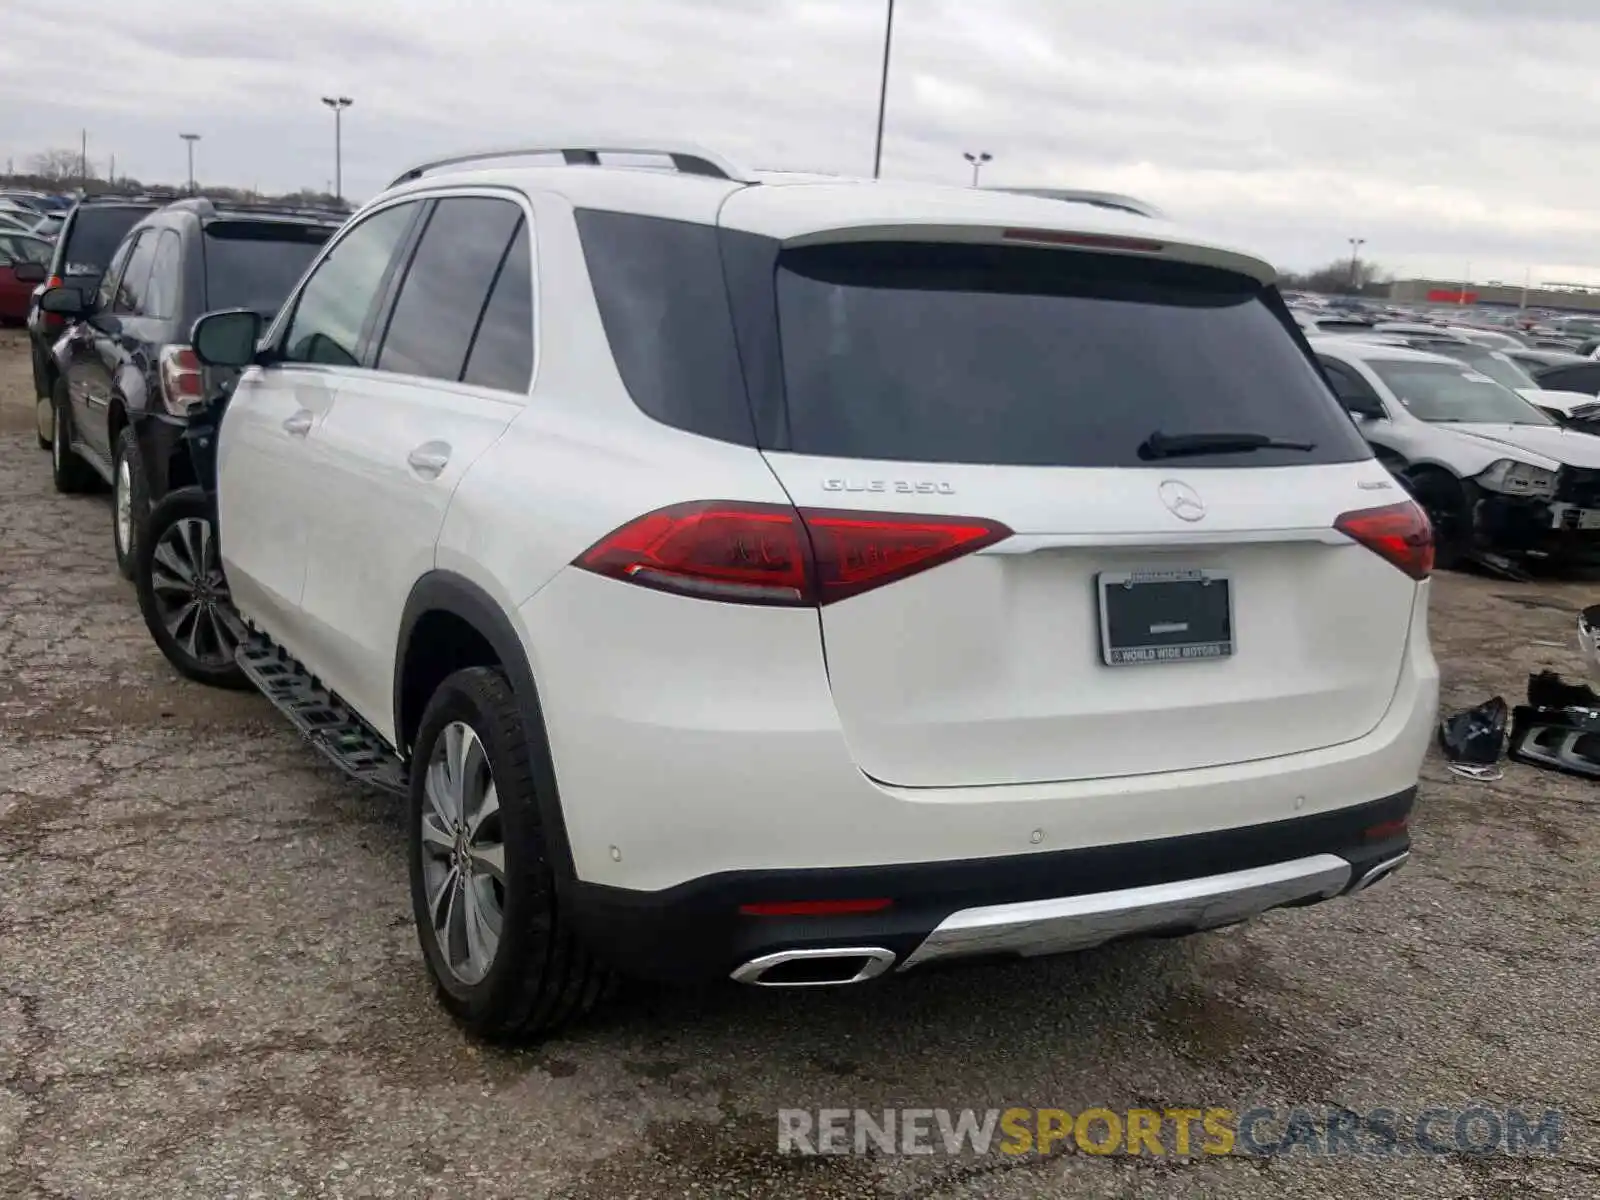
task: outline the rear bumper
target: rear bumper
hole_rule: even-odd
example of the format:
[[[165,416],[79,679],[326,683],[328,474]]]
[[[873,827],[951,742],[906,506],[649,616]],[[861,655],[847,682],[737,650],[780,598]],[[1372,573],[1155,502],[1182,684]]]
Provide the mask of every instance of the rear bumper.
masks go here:
[[[747,964],[772,964],[832,950],[847,950],[841,977],[818,980],[838,983],[954,959],[1047,955],[1083,949],[1129,937],[1182,934],[1229,925],[1275,908],[1313,904],[1369,886],[1397,868],[1409,853],[1408,821],[1416,795],[1413,788],[1383,799],[1325,814],[1176,838],[1003,858],[843,869],[727,873],[651,894],[579,882],[565,903],[586,944],[630,976],[673,981],[711,980],[739,974],[745,982],[761,983],[761,968],[742,973]],[[888,903],[871,912],[770,915],[742,911],[748,906],[814,904],[845,901]]]

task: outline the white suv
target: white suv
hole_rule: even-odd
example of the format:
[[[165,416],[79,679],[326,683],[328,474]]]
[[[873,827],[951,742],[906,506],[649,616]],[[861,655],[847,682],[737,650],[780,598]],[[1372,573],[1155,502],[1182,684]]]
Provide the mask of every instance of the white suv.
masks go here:
[[[238,663],[333,758],[366,780],[408,790],[414,907],[428,964],[452,1013],[488,1037],[542,1030],[588,1006],[610,972],[781,985],[839,985],[954,957],[1059,953],[1134,934],[1190,932],[1363,889],[1399,866],[1438,685],[1426,629],[1430,529],[1334,401],[1260,259],[1101,206],[975,189],[749,174],[693,147],[588,147],[475,155],[411,169],[351,219],[264,332],[250,313],[213,313],[195,325],[196,350],[208,364],[247,366],[220,427],[217,497],[222,566],[249,635]]]

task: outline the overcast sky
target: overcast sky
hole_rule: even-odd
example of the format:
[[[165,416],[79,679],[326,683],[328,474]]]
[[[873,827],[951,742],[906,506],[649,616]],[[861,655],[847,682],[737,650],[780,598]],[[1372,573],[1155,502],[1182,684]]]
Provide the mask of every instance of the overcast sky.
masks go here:
[[[964,150],[993,153],[984,182],[1089,187],[1133,193],[1293,269],[1348,255],[1350,237],[1366,238],[1365,255],[1400,273],[1473,278],[1600,281],[1600,0],[897,0],[883,171],[889,177],[965,182]],[[344,127],[344,190],[363,199],[412,162],[439,151],[533,140],[552,130],[692,139],[755,166],[871,173],[885,0],[112,0],[9,4],[0,27],[0,161],[72,146],[87,128],[91,159],[147,181],[182,182],[186,167],[180,132],[201,133],[196,172],[202,181],[277,190],[328,186],[333,173],[333,119],[321,95],[353,96]]]

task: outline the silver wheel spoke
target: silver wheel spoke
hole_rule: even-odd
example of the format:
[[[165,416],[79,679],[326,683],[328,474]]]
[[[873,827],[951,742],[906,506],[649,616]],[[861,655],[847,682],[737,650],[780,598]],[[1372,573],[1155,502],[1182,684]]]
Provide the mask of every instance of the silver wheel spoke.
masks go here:
[[[467,828],[469,837],[476,837],[480,828],[491,818],[498,816],[499,810],[499,801],[496,787],[491,777],[481,795],[480,802],[467,816]]]
[[[486,973],[492,964],[498,940],[493,931],[487,927],[481,907],[478,889],[474,886],[468,886],[461,893],[466,961],[466,965],[480,978]]]
[[[488,875],[503,886],[505,882],[505,846],[499,842],[491,844],[477,844],[469,846],[468,853],[476,869]]]
[[[441,824],[436,812],[423,813],[421,824],[421,836],[424,850],[436,858],[448,859],[454,848],[454,837],[447,827]]]
[[[178,607],[164,618],[164,624],[169,633],[178,641],[184,636],[180,632],[187,622],[198,613],[199,605],[198,600],[190,598],[187,602]]]
[[[156,564],[167,571],[171,577],[191,587],[196,581],[196,575],[192,567],[181,555],[175,542],[173,532],[169,530],[163,537],[153,556]]]
[[[432,924],[436,933],[440,935],[441,947],[448,949],[444,939],[445,929],[449,914],[450,904],[457,891],[456,883],[457,872],[453,866],[443,871],[435,882],[430,885],[427,899]]]
[[[445,766],[436,760],[430,764],[424,782],[425,793],[434,814],[442,826],[453,831],[459,821],[459,811]]]

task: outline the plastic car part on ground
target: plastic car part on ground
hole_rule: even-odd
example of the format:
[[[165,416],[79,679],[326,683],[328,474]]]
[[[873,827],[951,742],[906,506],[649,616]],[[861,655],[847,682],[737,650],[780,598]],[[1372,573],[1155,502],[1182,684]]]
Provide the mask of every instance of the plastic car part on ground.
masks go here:
[[[1508,756],[1515,761],[1591,778],[1600,778],[1600,696],[1591,685],[1570,682],[1548,670],[1529,677],[1528,704],[1514,708]],[[1600,607],[1585,610],[1579,622],[1579,636],[1593,671],[1592,644],[1596,626],[1589,621],[1592,616],[1600,617]]]
[[[1506,733],[1508,708],[1504,699],[1497,696],[1481,704],[1448,717],[1440,723],[1438,740],[1453,772],[1467,778],[1489,781],[1501,778],[1502,774],[1497,767]]]
[[[1578,624],[1578,641],[1591,679],[1600,682],[1600,604],[1583,609],[1580,614]]]

